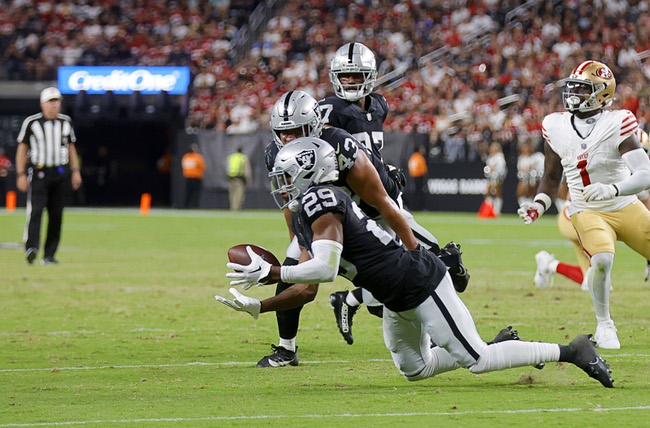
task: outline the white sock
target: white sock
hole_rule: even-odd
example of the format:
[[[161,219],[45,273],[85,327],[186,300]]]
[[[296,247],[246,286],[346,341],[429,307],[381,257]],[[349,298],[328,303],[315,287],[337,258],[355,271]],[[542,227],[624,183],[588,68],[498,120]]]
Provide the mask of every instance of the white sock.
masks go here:
[[[551,272],[557,272],[557,268],[559,264],[559,262],[558,260],[554,260],[550,262],[548,267]]]
[[[598,322],[603,322],[611,320],[609,308],[611,280],[611,270],[613,265],[614,253],[597,253],[592,256],[591,261],[591,266],[588,272],[588,278],[592,300]]]
[[[541,362],[548,362],[559,361],[560,351],[559,345],[550,343],[517,341],[513,340],[487,345],[483,350],[477,363],[468,369],[473,373],[480,373],[500,370],[517,367],[535,365]]]
[[[352,292],[348,291],[347,295],[346,296],[346,303],[350,306],[356,307],[360,306],[361,302],[358,301],[355,297]]]
[[[286,339],[280,338],[279,340],[279,344],[278,346],[282,347],[290,351],[295,352],[296,348],[295,341],[296,343],[296,339],[295,337],[291,339]]]
[[[493,209],[495,214],[499,215],[501,212],[501,210],[503,202],[502,198],[495,198],[494,201],[494,207]]]

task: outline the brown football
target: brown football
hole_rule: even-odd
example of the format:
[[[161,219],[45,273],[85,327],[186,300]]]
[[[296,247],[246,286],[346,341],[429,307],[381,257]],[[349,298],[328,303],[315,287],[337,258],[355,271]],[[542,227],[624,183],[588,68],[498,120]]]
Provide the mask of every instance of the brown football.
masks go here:
[[[241,265],[247,265],[251,263],[251,260],[246,250],[246,246],[250,246],[252,250],[264,260],[274,266],[280,266],[281,264],[274,255],[274,254],[262,247],[252,244],[240,244],[232,247],[228,250],[228,257],[230,262],[237,263]]]

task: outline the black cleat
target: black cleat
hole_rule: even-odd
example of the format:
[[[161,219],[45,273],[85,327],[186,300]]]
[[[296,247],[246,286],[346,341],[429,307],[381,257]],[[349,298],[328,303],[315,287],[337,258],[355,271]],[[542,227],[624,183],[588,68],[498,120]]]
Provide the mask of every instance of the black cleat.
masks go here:
[[[283,367],[288,365],[295,366],[299,365],[299,360],[297,352],[298,348],[297,346],[295,352],[290,351],[285,348],[281,346],[276,346],[272,344],[271,347],[274,352],[270,355],[264,357],[257,363],[256,368]]]
[[[496,343],[503,342],[511,340],[521,340],[518,335],[518,331],[512,329],[512,326],[508,326],[500,331],[496,336],[493,341],[487,343],[488,345]],[[532,367],[541,370],[545,367],[545,363],[541,362]]]
[[[606,362],[599,354],[594,343],[591,339],[592,335],[583,334],[576,337],[568,346],[574,349],[576,353],[573,362],[577,366],[587,373],[591,377],[599,381],[604,386],[608,388],[614,388],[610,367]]]
[[[37,248],[32,247],[27,249],[25,255],[27,263],[31,265],[33,263],[37,256],[38,251]]]
[[[330,294],[330,303],[335,315],[336,320],[339,331],[345,340],[350,346],[354,341],[351,328],[352,326],[352,320],[358,308],[358,307],[351,306],[346,303],[346,299],[347,291],[343,291]]]
[[[511,325],[499,331],[499,332],[496,336],[493,341],[489,342],[488,341],[488,345],[496,343],[503,342],[511,340],[520,340],[517,330],[513,330]]]

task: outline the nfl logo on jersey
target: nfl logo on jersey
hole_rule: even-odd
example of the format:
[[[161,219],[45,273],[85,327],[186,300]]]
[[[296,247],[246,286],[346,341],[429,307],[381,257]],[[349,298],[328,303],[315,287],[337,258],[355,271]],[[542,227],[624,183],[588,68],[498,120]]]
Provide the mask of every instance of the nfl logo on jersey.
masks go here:
[[[581,149],[584,150],[586,149],[587,145],[586,143],[581,143]]]

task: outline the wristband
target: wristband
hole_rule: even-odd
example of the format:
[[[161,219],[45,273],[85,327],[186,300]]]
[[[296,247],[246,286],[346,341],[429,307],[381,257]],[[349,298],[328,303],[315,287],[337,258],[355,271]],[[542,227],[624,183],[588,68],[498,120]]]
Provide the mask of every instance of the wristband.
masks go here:
[[[539,203],[543,205],[545,211],[549,209],[552,204],[552,201],[550,196],[544,193],[539,193],[534,197],[534,201]]]

